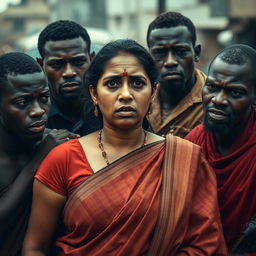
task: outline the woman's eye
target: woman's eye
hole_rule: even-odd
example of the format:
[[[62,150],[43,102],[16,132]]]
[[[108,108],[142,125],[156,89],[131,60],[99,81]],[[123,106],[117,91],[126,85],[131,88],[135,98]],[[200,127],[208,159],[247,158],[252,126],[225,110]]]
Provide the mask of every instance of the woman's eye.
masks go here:
[[[140,79],[137,79],[133,81],[132,84],[135,88],[140,88],[144,86],[145,84],[145,82]]]
[[[110,80],[106,82],[105,85],[106,86],[110,88],[115,88],[119,86],[119,84],[117,80]]]

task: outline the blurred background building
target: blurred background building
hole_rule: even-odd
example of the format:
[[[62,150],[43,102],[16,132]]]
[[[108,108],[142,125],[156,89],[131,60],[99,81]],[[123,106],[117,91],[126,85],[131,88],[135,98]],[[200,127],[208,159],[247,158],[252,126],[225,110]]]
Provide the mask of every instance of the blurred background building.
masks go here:
[[[256,48],[256,32],[255,28],[256,18],[256,0],[150,0],[41,0],[21,0],[17,5],[9,5],[7,9],[0,13],[0,51],[4,52],[16,49],[21,49],[22,42],[29,48],[35,46],[39,32],[50,22],[60,19],[70,19],[75,21],[88,28],[90,36],[95,38],[96,41],[102,38],[102,44],[113,38],[132,38],[146,46],[146,33],[148,25],[159,13],[166,11],[178,11],[187,16],[193,21],[197,29],[198,41],[202,46],[203,52],[199,66],[205,70],[209,61],[221,48],[232,43],[244,43]]]

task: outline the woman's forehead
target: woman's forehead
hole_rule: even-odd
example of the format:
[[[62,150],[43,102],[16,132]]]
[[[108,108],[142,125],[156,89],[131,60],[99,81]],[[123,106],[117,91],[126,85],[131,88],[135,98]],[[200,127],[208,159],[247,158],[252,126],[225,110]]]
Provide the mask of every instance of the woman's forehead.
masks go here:
[[[144,67],[136,56],[132,54],[126,53],[122,53],[110,59],[106,64],[104,70],[104,72],[108,72],[121,73],[126,76],[130,73],[132,72],[132,73],[136,71],[145,72],[145,71]]]

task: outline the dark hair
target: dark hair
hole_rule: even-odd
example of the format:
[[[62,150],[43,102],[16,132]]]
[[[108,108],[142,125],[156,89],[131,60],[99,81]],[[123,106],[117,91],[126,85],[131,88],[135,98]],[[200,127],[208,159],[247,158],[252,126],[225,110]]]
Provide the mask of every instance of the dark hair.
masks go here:
[[[228,46],[219,52],[212,60],[209,65],[208,72],[209,73],[210,68],[212,64],[216,58],[219,58],[224,62],[229,64],[242,65],[246,63],[250,63],[252,66],[252,70],[255,71],[256,69],[256,50],[253,48],[247,45],[243,44],[235,44]],[[254,71],[253,74],[253,79],[256,83],[256,74]],[[256,84],[255,87],[256,89]]]
[[[24,53],[17,52],[13,52],[11,53],[7,53],[0,56],[0,83],[6,82],[7,81],[7,77],[10,73],[10,75],[25,74],[29,74],[39,72],[43,72],[39,64],[30,56]]]
[[[47,41],[56,41],[69,39],[73,39],[78,37],[82,37],[86,43],[88,48],[88,52],[90,52],[91,41],[89,35],[87,31],[84,27],[77,23],[73,21],[69,20],[59,20],[54,22],[47,25],[41,32],[38,39],[38,49],[40,54],[43,59],[44,55],[44,47]]]
[[[107,44],[100,50],[91,63],[85,75],[85,86],[87,87],[91,85],[96,88],[99,79],[102,74],[107,63],[111,59],[116,56],[121,52],[125,52],[133,54],[140,62],[143,66],[146,72],[149,77],[152,87],[154,86],[157,80],[158,75],[158,71],[150,54],[146,49],[135,41],[130,39],[120,39],[118,40],[112,41]]]
[[[148,76],[151,83],[152,88],[154,87],[157,81],[158,75],[158,71],[153,59],[149,52],[142,46],[135,41],[130,39],[121,39],[112,41],[105,45],[97,54],[91,63],[89,68],[85,74],[84,81],[85,88],[87,92],[86,96],[90,97],[88,91],[89,85],[92,85],[96,91],[97,84],[99,79],[103,73],[105,67],[109,60],[116,56],[122,52],[126,52],[134,55],[139,61],[143,66]],[[90,106],[93,106],[91,98],[85,100],[86,104],[85,108],[86,108],[88,112],[92,112],[92,109],[89,110]],[[144,120],[144,128],[148,125],[145,124],[146,120]]]
[[[168,28],[180,26],[186,26],[188,29],[191,35],[191,40],[194,46],[195,46],[196,38],[196,30],[194,25],[190,19],[177,12],[167,12],[161,14],[157,17],[149,24],[147,32],[147,44],[150,49],[151,44],[149,39],[151,31],[155,29]]]

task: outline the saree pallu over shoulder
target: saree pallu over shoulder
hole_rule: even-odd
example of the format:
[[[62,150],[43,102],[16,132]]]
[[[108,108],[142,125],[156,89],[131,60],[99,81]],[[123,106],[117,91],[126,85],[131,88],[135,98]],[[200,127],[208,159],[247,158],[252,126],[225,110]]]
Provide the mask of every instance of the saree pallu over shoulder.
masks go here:
[[[151,144],[132,152],[91,176],[77,187],[68,199],[63,212],[63,220],[67,231],[63,236],[58,238],[56,244],[61,249],[58,255],[123,256],[130,256],[195,255],[224,255],[225,245],[219,250],[221,231],[215,193],[211,191],[215,184],[214,175],[205,172],[205,161],[202,165],[199,148],[191,143],[172,136],[167,136],[166,143],[162,141]],[[197,171],[201,163],[202,172]],[[202,193],[197,192],[203,187]],[[209,193],[214,196],[207,197]],[[200,197],[195,200],[195,195]],[[202,195],[205,191],[207,195]],[[196,201],[196,206],[192,201]],[[202,204],[197,202],[202,200]],[[203,180],[205,184],[201,184]]]
[[[160,191],[162,180],[162,165],[164,157],[165,147],[165,142],[161,141],[143,147],[137,150],[132,152],[92,175],[78,186],[73,192],[66,203],[63,213],[63,220],[67,231],[66,235],[59,238],[56,243],[62,252],[58,255],[88,255],[92,256],[99,255],[110,256],[146,255],[157,219],[158,211],[160,204]]]
[[[148,256],[195,255],[227,255],[227,250],[221,225],[219,211],[217,201],[217,192],[215,175],[201,154],[201,151],[199,147],[180,138],[168,136],[165,154],[165,159],[163,169],[163,177],[161,193],[161,205],[155,232]]]

